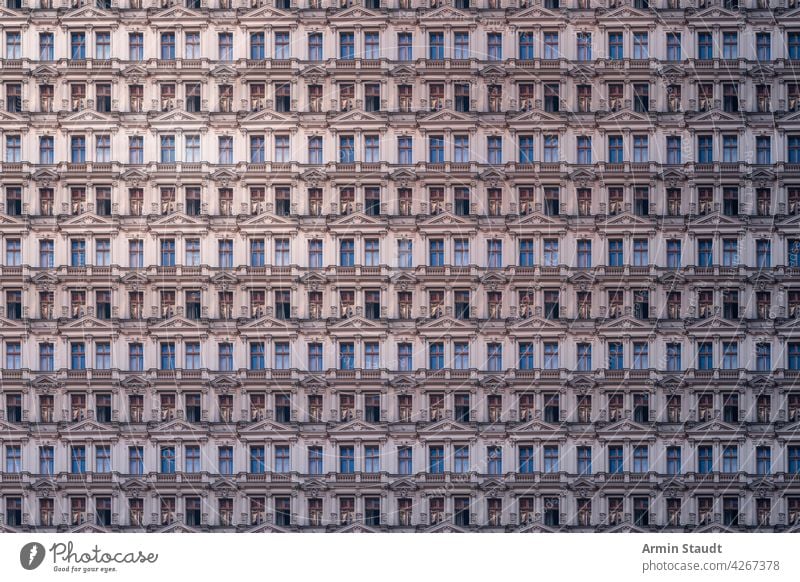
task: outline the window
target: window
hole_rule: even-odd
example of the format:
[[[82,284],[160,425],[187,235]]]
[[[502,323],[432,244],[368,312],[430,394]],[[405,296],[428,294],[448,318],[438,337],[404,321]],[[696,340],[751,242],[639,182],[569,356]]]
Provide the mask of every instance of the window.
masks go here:
[[[339,35],[339,43],[340,45],[339,58],[343,60],[353,60],[355,57],[355,46],[354,33],[350,32],[341,32]]]
[[[323,60],[323,37],[322,33],[309,33],[308,38],[308,57],[310,61],[319,61]]]
[[[738,58],[738,32],[722,32],[722,39],[723,59],[734,59]]]
[[[591,33],[582,32],[578,32],[576,37],[577,47],[577,61],[588,61],[592,60],[592,38]]]
[[[697,42],[698,52],[697,50],[698,59],[703,60],[709,60],[713,58],[713,40],[711,32],[698,32],[697,37]]]
[[[544,32],[544,59],[550,59],[552,60],[560,58],[559,39],[559,32]]]
[[[610,32],[608,35],[608,58],[611,60],[622,60],[624,57],[623,32]]]
[[[667,55],[666,59],[669,61],[678,61],[682,60],[681,33],[677,32],[668,32],[666,41],[667,43]]]

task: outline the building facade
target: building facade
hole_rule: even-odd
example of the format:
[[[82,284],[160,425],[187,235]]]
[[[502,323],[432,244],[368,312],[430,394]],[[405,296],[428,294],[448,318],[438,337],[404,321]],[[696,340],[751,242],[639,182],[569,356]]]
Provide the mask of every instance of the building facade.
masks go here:
[[[0,18],[0,529],[6,531],[793,531],[800,523],[800,164],[800,13],[795,0],[365,0],[119,0],[5,0]]]

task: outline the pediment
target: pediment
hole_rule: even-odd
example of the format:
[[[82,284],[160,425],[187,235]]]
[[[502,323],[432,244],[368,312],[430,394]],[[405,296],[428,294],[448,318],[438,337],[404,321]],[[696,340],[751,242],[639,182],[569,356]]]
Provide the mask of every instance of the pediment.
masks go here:
[[[134,64],[123,68],[120,73],[123,78],[130,79],[140,79],[146,77],[148,73],[145,67],[138,65]]]
[[[107,528],[88,521],[82,524],[75,527],[69,530],[69,533],[109,533],[110,530]]]
[[[210,383],[212,387],[219,389],[227,389],[234,388],[240,385],[239,381],[233,377],[228,375],[221,375],[215,377]]]
[[[686,71],[684,68],[671,64],[666,64],[661,67],[659,74],[666,78],[671,80],[675,80],[686,76]]]
[[[328,71],[323,67],[316,65],[311,65],[304,68],[299,74],[300,77],[307,78],[317,79],[326,77],[328,75]]]
[[[442,212],[420,222],[420,226],[458,225],[471,225],[471,222],[461,217],[455,215],[449,212]]]
[[[588,392],[593,389],[597,386],[597,382],[593,379],[584,375],[579,376],[575,377],[567,383],[572,387],[572,388],[580,393]]]
[[[266,21],[271,21],[289,19],[293,18],[292,13],[268,6],[264,6],[250,10],[239,15],[238,19],[245,22],[253,20]]]
[[[775,76],[775,71],[774,67],[767,65],[763,64],[759,64],[747,70],[747,75],[758,80],[767,78],[771,78]]]
[[[584,65],[574,65],[568,72],[569,76],[579,79],[590,79],[594,77],[598,74],[595,68]]]
[[[406,390],[411,389],[417,386],[418,382],[411,376],[404,375],[395,377],[389,380],[389,385],[393,387],[396,390]]]
[[[354,316],[328,326],[330,330],[353,329],[380,329],[383,327],[374,321],[369,320],[361,316]]]
[[[741,118],[734,114],[723,111],[720,109],[714,108],[709,111],[703,112],[695,116],[691,120],[692,123],[707,122],[714,122],[714,123],[726,121],[731,122],[740,122]]]
[[[353,420],[340,425],[339,425],[334,428],[329,429],[329,433],[333,434],[342,433],[361,432],[359,433],[368,432],[375,432],[382,431],[382,429],[374,425],[361,420]]]
[[[181,225],[186,226],[205,226],[205,224],[195,217],[189,216],[182,212],[175,212],[165,215],[163,215],[150,223],[152,227],[160,227]]]
[[[328,485],[324,481],[317,479],[312,478],[305,481],[300,485],[300,489],[304,491],[310,492],[314,492],[325,491],[329,489]],[[316,495],[316,493],[313,494]]]
[[[220,78],[225,79],[232,78],[238,76],[238,71],[234,68],[227,65],[219,65],[215,67],[210,71],[211,77],[216,78]]]
[[[598,20],[612,20],[616,22],[625,22],[632,19],[651,19],[653,14],[628,6],[624,6],[604,13],[598,16]]]
[[[651,429],[641,424],[628,419],[624,419],[608,424],[601,428],[597,428],[597,433],[619,433],[642,432],[647,432]]]
[[[85,212],[78,215],[73,216],[62,222],[62,226],[91,226],[95,227],[100,226],[113,226],[113,223],[108,219],[89,212]]]
[[[218,285],[235,285],[239,283],[239,280],[236,276],[229,272],[220,272],[213,276],[210,280],[213,284]]]
[[[155,13],[148,18],[151,20],[174,20],[176,23],[187,20],[201,20],[205,18],[202,13],[189,9],[179,5],[175,5]]]
[[[136,185],[147,181],[150,179],[150,175],[141,170],[137,169],[131,169],[123,173],[120,177],[122,180],[133,185]]]
[[[116,431],[108,426],[89,419],[85,419],[76,423],[70,423],[64,432],[69,433],[70,436],[74,433],[99,432],[112,433],[116,433]]]
[[[694,533],[734,533],[733,529],[720,523],[710,523],[699,527],[692,532]]]
[[[377,533],[380,531],[378,529],[371,527],[359,522],[354,522],[347,525],[342,526],[334,530],[333,529],[334,533]]]
[[[359,109],[352,109],[352,110],[341,113],[329,120],[330,125],[338,125],[338,124],[358,122],[360,124],[384,124],[386,120],[381,115]]]
[[[62,123],[72,124],[73,123],[87,123],[110,124],[116,123],[115,121],[111,116],[89,109],[83,109],[83,110],[70,114],[63,119]]]
[[[142,376],[128,376],[119,384],[125,389],[143,389],[149,387],[150,383]]]
[[[201,124],[206,123],[201,117],[193,113],[188,112],[181,109],[172,109],[172,110],[160,113],[150,121],[154,124],[165,123],[194,123]]]
[[[671,286],[684,284],[686,281],[686,277],[682,274],[678,272],[667,272],[658,279],[659,283]]]
[[[377,225],[383,226],[385,224],[380,220],[363,212],[355,212],[337,218],[328,222],[329,226],[360,225],[362,226]]]
[[[765,496],[769,492],[775,491],[778,488],[774,481],[771,477],[761,477],[748,484],[747,488],[753,491],[757,492],[757,496],[761,497]]]
[[[55,285],[59,283],[59,279],[57,275],[53,272],[49,271],[42,271],[31,277],[31,282],[37,286],[48,285]]]
[[[327,277],[321,273],[315,271],[307,272],[307,273],[300,277],[299,281],[305,285],[326,285],[328,281]]]
[[[229,479],[223,477],[218,479],[213,483],[210,486],[211,489],[216,491],[225,490],[236,490],[237,486],[234,482]]]
[[[137,478],[130,478],[122,483],[120,486],[121,489],[125,491],[147,491],[150,487],[147,482],[141,479]]]
[[[449,521],[444,521],[428,527],[424,531],[424,533],[468,533],[469,530],[460,526],[458,526]]]
[[[703,434],[711,432],[737,432],[740,430],[735,426],[717,419],[712,419],[712,420],[696,424],[692,427],[687,429],[687,433],[694,433]]]
[[[622,316],[622,317],[610,319],[606,319],[600,327],[603,329],[611,329],[615,330],[622,329],[637,329],[650,328],[650,326],[639,320],[630,316]]]
[[[350,20],[361,21],[382,18],[381,14],[377,12],[361,6],[353,6],[345,10],[332,13],[328,18],[330,21],[345,20]]]
[[[417,70],[413,67],[406,65],[399,65],[389,70],[389,76],[394,77],[412,78],[417,76]]]
[[[420,434],[451,432],[473,432],[472,429],[460,423],[450,420],[445,419],[445,420],[438,421],[428,425],[425,427],[418,430]]]
[[[419,331],[434,329],[438,330],[445,329],[467,329],[470,327],[462,321],[448,316],[444,316],[430,320],[418,326]]]
[[[579,271],[574,274],[568,278],[568,282],[573,285],[588,284],[592,284],[596,280],[595,276],[585,271]]]
[[[532,6],[532,7],[518,11],[509,17],[509,21],[524,20],[546,20],[550,23],[557,21],[563,20],[563,16],[558,13],[540,6]]]
[[[482,77],[504,77],[508,75],[507,70],[503,67],[492,64],[486,66],[479,70],[478,74]]]
[[[415,491],[419,489],[419,487],[416,482],[410,479],[399,479],[392,482],[388,485],[388,488],[393,491]]]
[[[312,168],[300,174],[299,178],[307,183],[317,184],[328,180],[328,175],[316,168]]]
[[[497,272],[488,272],[480,278],[481,283],[486,285],[499,284],[504,284],[508,282],[507,277]]]
[[[668,392],[675,392],[685,387],[686,383],[685,379],[681,376],[677,375],[670,375],[662,378],[655,383],[662,387]]]
[[[419,123],[444,122],[452,123],[456,122],[474,123],[476,119],[475,116],[465,113],[459,112],[449,109],[444,109],[432,112],[424,116],[419,119]]]
[[[240,327],[243,329],[262,328],[278,328],[285,329],[290,327],[288,320],[279,320],[273,317],[265,316],[246,323]]]
[[[602,224],[606,227],[613,226],[650,226],[650,223],[646,220],[629,212],[624,212],[619,214],[610,217]]]
[[[588,493],[596,490],[599,488],[597,483],[583,477],[581,477],[568,485],[568,489],[578,492],[580,497],[586,497]],[[585,494],[582,492],[588,492]]]
[[[604,533],[646,533],[643,529],[630,523],[620,523],[604,531]]]
[[[67,12],[60,17],[60,21],[83,20],[95,21],[100,20],[111,20],[115,18],[114,14],[98,8],[92,5],[88,4]]]
[[[389,177],[394,181],[400,183],[407,182],[416,181],[418,177],[415,172],[407,169],[398,169],[391,173]]]
[[[686,179],[686,174],[682,171],[675,168],[669,168],[662,173],[662,180],[671,186],[674,186],[676,182],[682,181]]]
[[[304,378],[298,383],[302,386],[308,388],[320,389],[324,389],[328,384],[327,380],[321,375],[311,373],[303,377]]]
[[[240,434],[255,433],[284,433],[293,432],[293,430],[288,426],[272,420],[265,419],[265,420],[258,421],[240,430]]]
[[[200,426],[191,424],[181,419],[174,419],[160,423],[157,427],[151,430],[152,433],[162,433],[166,434],[173,433],[197,433],[204,432]]]
[[[21,329],[25,327],[23,320],[11,320],[4,317],[0,317],[0,326],[2,326],[2,329],[7,330],[12,329],[17,330]]]
[[[558,531],[557,529],[543,524],[538,522],[529,522],[521,525],[516,529],[516,533],[554,533]]]
[[[59,387],[59,383],[50,376],[39,376],[30,383],[36,390],[45,391],[55,389]]]
[[[498,375],[490,375],[482,378],[478,381],[479,385],[490,391],[502,389],[508,384],[502,376]]]
[[[256,123],[273,123],[296,124],[296,121],[290,116],[267,109],[262,109],[250,113],[239,122],[243,124]]]
[[[191,527],[181,522],[175,522],[156,530],[156,533],[199,533],[199,530],[193,527]]]
[[[467,12],[453,8],[452,6],[442,6],[436,9],[424,12],[419,17],[420,21],[433,20],[444,20],[457,21],[460,23],[465,23],[474,20],[472,16]]]
[[[28,430],[27,428],[23,426],[10,423],[4,420],[0,419],[0,434],[5,436],[16,435],[22,435],[27,434]]]
[[[55,481],[51,479],[45,478],[40,478],[30,485],[30,489],[36,491],[56,491],[60,488]]]
[[[91,316],[85,316],[68,323],[61,328],[64,329],[109,328],[113,327],[108,320],[101,320]]]
[[[634,122],[651,123],[650,118],[644,114],[628,109],[624,109],[610,113],[601,119],[603,123],[609,122],[613,123],[620,122],[630,123]]]
[[[31,176],[34,181],[40,183],[50,183],[58,181],[60,178],[58,172],[51,169],[46,168],[44,169],[39,169],[35,172]]]
[[[585,168],[579,168],[569,174],[569,179],[574,182],[582,185],[583,186],[587,183],[591,182],[597,179],[597,175],[592,171]]]
[[[696,226],[711,225],[715,226],[720,225],[734,225],[738,226],[740,222],[728,216],[726,216],[718,212],[713,212],[691,221],[690,226]]]
[[[800,432],[800,420],[791,422],[777,428],[775,430],[776,435],[784,435],[787,437],[792,438],[797,437]]]
[[[757,394],[762,393],[767,390],[772,389],[775,385],[775,381],[769,374],[760,374],[753,377],[747,383],[753,390]]]
[[[157,323],[154,327],[158,329],[181,328],[190,329],[199,327],[199,323],[196,321],[189,320],[179,316],[175,316],[164,321]]]
[[[134,285],[138,284],[142,285],[146,285],[149,281],[148,277],[142,272],[138,271],[130,271],[120,278],[120,282],[126,285]]]
[[[552,433],[562,431],[558,425],[544,422],[538,419],[534,419],[526,422],[511,429],[508,432],[513,434],[518,433],[537,432]]]
[[[507,179],[507,175],[503,172],[499,171],[494,168],[490,168],[480,172],[478,175],[479,179],[487,183],[498,182],[503,181]]]
[[[762,288],[773,284],[776,282],[776,278],[769,273],[763,272],[758,272],[747,279],[747,281],[756,287]]]
[[[49,65],[40,65],[35,67],[31,73],[32,76],[37,79],[48,78],[53,78],[58,77],[59,73],[57,69]]]
[[[231,170],[226,168],[222,168],[215,171],[209,176],[211,180],[221,183],[226,184],[239,180],[239,175],[235,172]]]
[[[739,326],[731,322],[717,316],[713,316],[713,317],[701,319],[687,326],[687,331],[714,329],[738,330]]]
[[[530,331],[548,329],[556,329],[561,327],[549,320],[546,320],[540,317],[533,316],[515,323],[512,327],[512,329]]]
[[[687,20],[691,21],[696,20],[700,20],[704,23],[712,22],[716,22],[720,20],[743,20],[741,14],[723,8],[718,6],[714,6],[695,12],[687,16]]]
[[[776,325],[776,331],[781,332],[797,332],[800,328],[800,318],[795,317],[791,319],[787,319],[783,321],[778,325]]]
[[[250,533],[288,533],[290,530],[276,525],[265,522],[251,527],[251,528],[245,530],[245,532]]]
[[[4,111],[0,111],[0,121],[11,122],[24,123],[28,123],[28,120],[22,115],[6,111],[2,110]]]
[[[490,495],[495,495],[509,488],[507,484],[500,480],[495,478],[488,478],[479,484],[479,489],[485,492]]]
[[[514,222],[515,225],[554,225],[561,226],[552,218],[542,213],[542,212],[535,211],[519,217]]]
[[[770,182],[776,178],[776,173],[772,171],[765,168],[758,168],[750,174],[749,178],[755,182],[761,181]]]

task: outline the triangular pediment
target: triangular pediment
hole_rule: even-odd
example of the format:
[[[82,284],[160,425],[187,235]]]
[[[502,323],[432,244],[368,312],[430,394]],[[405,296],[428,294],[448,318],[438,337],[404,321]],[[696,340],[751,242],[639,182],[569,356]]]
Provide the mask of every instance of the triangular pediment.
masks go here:
[[[754,182],[762,181],[769,182],[776,178],[776,173],[768,169],[764,168],[759,168],[750,173],[749,178]]]
[[[723,110],[714,108],[709,111],[703,112],[695,116],[691,120],[692,123],[708,122],[712,122],[716,123],[721,122],[741,122],[741,117],[735,114],[723,111]]]
[[[329,330],[356,329],[382,329],[382,326],[374,321],[365,318],[361,316],[354,316],[340,321],[329,326]]]
[[[616,226],[648,226],[651,224],[646,220],[629,212],[624,212],[610,217],[601,224],[605,227]]]
[[[242,329],[262,328],[285,329],[292,327],[290,320],[279,320],[273,317],[265,316],[264,317],[258,318],[252,321],[248,322],[241,326]]]
[[[589,492],[593,492],[599,488],[597,484],[591,480],[582,477],[577,479],[573,482],[568,485],[568,489],[573,491],[580,492],[578,497],[583,497],[588,496]],[[586,494],[582,493],[586,491]]]
[[[539,6],[532,6],[532,7],[518,11],[509,17],[509,21],[513,22],[519,20],[546,20],[550,23],[563,20],[563,16],[552,10]]]
[[[650,429],[646,426],[628,419],[624,419],[606,425],[606,426],[597,428],[597,433],[615,433],[648,432]]]
[[[471,221],[465,219],[449,212],[442,212],[423,220],[418,224],[421,226],[457,225],[472,225]]]
[[[391,276],[390,281],[395,284],[415,285],[418,280],[412,273],[406,272],[401,272],[395,274]]]
[[[437,421],[417,430],[420,434],[462,432],[466,432],[473,433],[472,429],[463,424],[450,420],[444,419],[446,420]]]
[[[316,184],[322,182],[327,181],[328,175],[324,172],[316,168],[312,168],[300,174],[299,178],[307,183]]]
[[[210,382],[211,386],[217,389],[231,389],[239,386],[240,382],[235,378],[229,375],[218,375]]]
[[[203,428],[198,425],[192,424],[180,419],[173,419],[161,423],[155,428],[151,429],[151,433],[162,433],[166,434],[171,433],[201,433],[205,432]]]
[[[491,495],[495,495],[499,493],[508,489],[508,485],[499,479],[492,477],[486,479],[479,484],[479,489]]]
[[[264,123],[268,122],[274,124],[278,123],[287,124],[296,124],[296,121],[290,116],[267,109],[262,109],[250,113],[239,122],[243,124],[258,123]],[[263,129],[260,126],[259,129]]]
[[[182,212],[174,212],[169,214],[163,215],[150,223],[152,227],[159,227],[183,225],[184,226],[206,226],[202,221],[195,217],[187,215]]]
[[[61,223],[62,226],[91,226],[95,227],[102,226],[111,226],[114,224],[108,218],[99,216],[93,213],[85,212],[71,217]]]
[[[90,4],[88,4],[67,12],[62,15],[59,20],[63,21],[86,20],[90,21],[105,20],[111,20],[115,18],[114,14],[98,8]]]
[[[328,485],[323,481],[319,479],[312,478],[306,480],[300,485],[300,489],[304,491],[310,492],[314,492],[325,491],[329,489]]]
[[[0,113],[0,121],[22,123],[29,123],[27,119],[22,115],[2,110]]]
[[[552,225],[561,226],[553,218],[542,213],[542,212],[535,211],[524,215],[513,221],[513,224],[518,226],[525,225]]]
[[[222,168],[217,170],[210,175],[211,180],[225,184],[239,180],[239,175],[235,172],[226,168]]]
[[[147,491],[150,487],[145,480],[133,477],[123,482],[120,486],[121,489],[125,491]]]
[[[669,79],[673,80],[685,77],[686,75],[686,71],[684,68],[671,64],[667,64],[660,67],[659,74]]]
[[[624,6],[622,7],[605,12],[598,16],[598,20],[612,20],[615,22],[624,22],[637,19],[652,19],[652,14],[629,6]]]
[[[138,271],[130,271],[120,278],[120,282],[126,285],[143,285],[148,284],[149,280],[145,273]]]
[[[347,9],[334,12],[327,18],[331,21],[348,20],[361,21],[382,18],[380,13],[366,8],[362,6],[353,6]]]
[[[58,76],[58,72],[57,69],[49,65],[40,65],[35,67],[31,73],[34,78],[39,79],[53,78]]]
[[[795,122],[800,121],[800,108],[796,111],[788,113],[780,118],[782,123]]]
[[[416,181],[418,177],[416,173],[410,170],[404,168],[402,169],[398,169],[391,173],[389,177],[394,181],[399,183]]]
[[[775,428],[776,435],[782,435],[788,437],[793,438],[797,437],[800,432],[800,420],[788,423],[787,423],[782,426]]]
[[[485,376],[478,381],[479,385],[483,386],[486,390],[492,391],[499,390],[503,388],[508,384],[502,375],[493,374],[488,376]]]
[[[735,426],[717,419],[712,419],[712,420],[699,423],[690,428],[687,428],[687,433],[692,433],[703,434],[711,432],[737,432],[740,430]]]
[[[547,329],[556,329],[561,327],[553,322],[536,316],[532,316],[516,323],[512,326],[512,329],[519,330],[533,331]]]
[[[729,321],[717,316],[701,319],[687,326],[687,331],[714,329],[723,330],[723,329],[732,330],[738,330],[739,326]]]
[[[203,20],[204,18],[202,13],[189,9],[179,5],[176,5],[152,14],[149,18],[151,21],[156,20],[172,20],[178,22],[189,20]]]
[[[619,122],[630,123],[637,122],[648,123],[652,123],[649,117],[644,114],[628,109],[623,109],[610,113],[601,119],[601,122],[606,123],[615,123]]]
[[[633,329],[650,328],[651,326],[637,319],[630,316],[622,316],[622,317],[610,319],[606,319],[601,325],[601,329],[610,329],[615,330],[624,329],[628,330]]]
[[[299,73],[300,77],[314,79],[318,79],[326,77],[328,73],[327,69],[318,65],[311,65],[306,67]]]
[[[10,423],[4,420],[0,419],[0,434],[6,436],[15,435],[17,436],[27,434],[28,430],[27,427],[17,424]]]
[[[246,23],[253,20],[269,22],[277,20],[291,19],[294,16],[289,12],[269,6],[261,6],[248,11],[239,15],[238,19],[243,22]]]
[[[68,329],[72,330],[76,329],[93,328],[111,328],[112,324],[106,320],[101,320],[91,316],[85,316],[68,323],[62,326],[62,329]]]
[[[516,533],[554,533],[558,531],[555,527],[546,526],[539,522],[532,522],[532,521],[521,525],[516,529]]]
[[[594,379],[585,375],[579,375],[570,380],[568,383],[572,388],[580,393],[584,393],[590,391],[596,387],[597,383]]]
[[[213,284],[218,285],[235,285],[239,283],[239,278],[229,272],[226,271],[215,274],[210,280]]]
[[[508,432],[513,434],[533,432],[544,433],[553,433],[565,430],[564,429],[560,429],[558,425],[544,422],[538,419],[534,419],[523,423],[513,428],[510,428]]]
[[[288,533],[290,530],[276,525],[265,522],[251,527],[243,531],[249,533]]]
[[[413,67],[406,65],[399,65],[389,70],[389,75],[392,77],[397,77],[412,78],[417,75],[417,70]]]
[[[379,530],[362,523],[358,522],[354,522],[347,525],[342,526],[334,530],[333,529],[334,533],[378,533]]]
[[[307,272],[307,273],[300,277],[299,281],[305,285],[325,285],[328,281],[327,277],[323,274],[315,271]]]
[[[200,531],[193,527],[187,525],[181,522],[176,521],[168,525],[156,530],[155,529],[156,533],[197,533]]]
[[[114,433],[117,431],[108,426],[90,419],[86,419],[75,423],[70,423],[65,431],[71,435],[75,433],[99,432]]]
[[[340,114],[330,120],[330,125],[338,125],[340,124],[357,122],[359,124],[384,124],[386,121],[385,117],[381,116],[381,115],[359,109],[352,109],[352,110],[340,113]]]
[[[680,285],[684,284],[686,281],[686,277],[682,274],[676,271],[668,272],[662,275],[658,280],[661,284],[669,286]]]
[[[388,486],[389,489],[395,491],[415,491],[420,488],[415,481],[411,479],[402,478],[391,482]]]
[[[719,6],[713,6],[708,8],[697,11],[687,17],[687,20],[691,21],[698,20],[704,23],[717,22],[721,20],[743,20],[742,14],[728,10]]]
[[[452,123],[460,122],[467,123],[474,123],[476,118],[472,115],[449,109],[443,109],[438,111],[432,112],[420,118],[418,122],[422,123],[443,122]]]
[[[161,113],[152,119],[151,123],[157,124],[164,123],[194,123],[201,124],[206,123],[201,117],[193,113],[185,111],[181,109],[172,109],[172,110]]]
[[[328,222],[329,226],[360,225],[360,226],[379,225],[383,225],[380,219],[368,215],[363,212],[355,212],[337,218]]]
[[[776,282],[776,278],[771,274],[766,272],[760,271],[747,279],[747,281],[754,285],[756,287],[762,287],[771,285]]]
[[[451,6],[442,6],[436,9],[424,12],[419,17],[419,21],[434,20],[444,20],[457,21],[462,24],[474,20],[470,13],[454,8]]]
[[[631,523],[625,522],[616,525],[604,531],[604,533],[645,533],[645,530]]]
[[[379,427],[361,420],[353,420],[337,426],[328,430],[330,434],[357,432],[361,433],[368,432],[377,432],[383,430]]]
[[[60,122],[70,124],[76,123],[101,124],[110,124],[115,123],[114,119],[110,116],[90,109],[82,109],[84,110],[69,114]]]
[[[776,325],[776,331],[781,332],[796,333],[800,328],[800,318],[796,317],[791,318],[783,320],[779,325]]]
[[[107,527],[100,526],[95,523],[89,522],[87,521],[82,524],[75,527],[69,530],[69,533],[107,533],[110,531]]]
[[[436,330],[449,329],[469,329],[470,327],[462,321],[448,316],[444,316],[430,320],[418,326],[418,331],[434,329]]]
[[[753,67],[747,70],[747,75],[758,80],[775,77],[775,71],[774,67],[764,64],[758,64]]]
[[[309,375],[304,376],[302,380],[298,383],[305,388],[318,389],[324,389],[328,384],[328,383],[324,376],[312,373],[307,374]]]
[[[732,533],[735,531],[733,529],[720,523],[710,523],[701,526],[694,530],[693,529],[693,533]]]
[[[58,388],[59,384],[53,377],[49,376],[39,376],[30,383],[36,390],[41,391],[46,391]],[[0,325],[2,325],[1,321]]]
[[[148,388],[150,384],[143,376],[127,376],[120,384],[124,389],[129,390],[143,389]]]
[[[456,525],[450,521],[444,521],[428,527],[424,531],[424,533],[468,533],[468,529]]]
[[[236,490],[237,486],[232,480],[222,477],[210,485],[211,489],[217,491],[232,490]]]
[[[504,284],[508,282],[508,278],[500,273],[492,271],[487,273],[480,278],[481,283],[490,285],[495,284]]]
[[[739,226],[741,222],[731,217],[726,216],[718,212],[712,212],[694,220],[689,224],[692,226],[698,226],[709,225],[713,226],[724,225],[730,225]]]
[[[483,67],[478,73],[480,77],[504,77],[508,74],[507,70],[503,67],[492,64]]]
[[[123,68],[121,71],[121,77],[128,79],[141,79],[147,76],[147,71],[145,67],[137,64],[133,64]]]
[[[123,173],[120,177],[122,180],[133,185],[134,185],[148,181],[150,179],[150,175],[141,170],[137,169],[131,169]]]
[[[218,65],[211,70],[210,75],[214,78],[219,78],[226,79],[238,76],[238,71],[234,68],[230,66],[226,65]]]
[[[258,421],[247,426],[239,431],[242,434],[257,433],[285,433],[294,432],[293,429],[288,426],[268,419]]]
[[[568,72],[569,76],[579,79],[590,79],[594,77],[598,74],[596,69],[582,64],[572,66]]]
[[[41,183],[42,182],[51,183],[59,180],[60,177],[57,171],[47,168],[39,169],[32,174],[32,179],[37,182]]]
[[[157,329],[170,329],[179,328],[194,329],[200,327],[200,322],[189,320],[179,316],[175,316],[153,326]]]
[[[594,275],[588,272],[584,271],[579,271],[574,274],[567,279],[570,284],[592,284],[596,279]]]
[[[411,389],[417,386],[418,383],[413,377],[405,375],[397,376],[388,381],[390,386],[392,386],[396,390],[401,391]]]
[[[30,489],[36,491],[44,492],[45,491],[56,491],[60,488],[55,481],[51,479],[45,478],[40,478],[35,481],[30,485]]]
[[[55,285],[59,283],[59,278],[55,273],[48,271],[44,271],[38,273],[31,278],[31,282],[35,285],[40,286]]]

